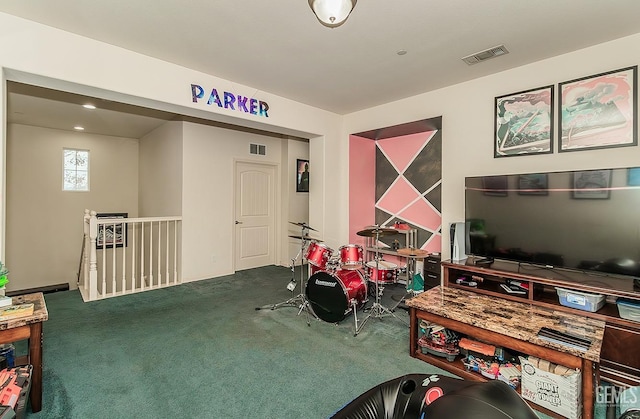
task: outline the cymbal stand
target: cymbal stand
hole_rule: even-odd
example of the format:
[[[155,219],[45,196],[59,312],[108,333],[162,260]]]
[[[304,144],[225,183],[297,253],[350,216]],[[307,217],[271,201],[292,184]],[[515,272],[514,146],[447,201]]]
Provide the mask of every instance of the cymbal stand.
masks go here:
[[[374,317],[381,319],[385,316],[390,315],[398,319],[394,312],[381,304],[381,294],[382,290],[379,286],[380,279],[376,277],[375,284],[375,300],[369,311],[368,315],[363,319],[361,324],[359,326],[356,314],[355,305],[353,310],[355,325],[354,336],[357,336],[358,334],[365,325],[369,318]],[[375,237],[375,248],[376,250],[374,259],[376,268],[376,275],[379,271],[379,262],[380,258],[379,247],[379,234],[376,230]]]
[[[269,306],[270,309],[273,310],[284,307],[297,307],[299,316],[304,310],[308,326],[311,326],[309,314],[313,315],[317,320],[318,318],[312,310],[304,292],[304,279],[303,266],[304,255],[300,262],[300,293],[297,295],[285,301]],[[304,250],[307,246],[308,226],[302,224],[301,229],[301,247],[295,257],[291,259],[292,263],[291,264],[292,278],[287,287],[292,293],[295,289],[295,285],[296,281],[295,274],[296,261],[303,254]]]

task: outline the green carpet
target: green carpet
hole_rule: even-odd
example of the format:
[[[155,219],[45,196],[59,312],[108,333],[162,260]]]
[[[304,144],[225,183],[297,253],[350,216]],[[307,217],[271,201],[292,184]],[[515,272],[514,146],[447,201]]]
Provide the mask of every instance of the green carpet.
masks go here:
[[[34,415],[27,406],[27,418],[246,418],[326,418],[361,393],[382,382],[407,373],[440,373],[444,372],[408,355],[408,316],[405,310],[397,309],[397,317],[371,318],[357,336],[353,337],[353,315],[336,325],[313,319],[309,327],[305,314],[298,315],[296,308],[255,309],[286,300],[299,292],[299,285],[293,294],[286,289],[291,273],[288,268],[272,266],[240,272],[234,275],[84,304],[77,290],[45,294],[50,318],[44,325],[43,410]],[[391,305],[402,288],[385,290],[386,303]]]

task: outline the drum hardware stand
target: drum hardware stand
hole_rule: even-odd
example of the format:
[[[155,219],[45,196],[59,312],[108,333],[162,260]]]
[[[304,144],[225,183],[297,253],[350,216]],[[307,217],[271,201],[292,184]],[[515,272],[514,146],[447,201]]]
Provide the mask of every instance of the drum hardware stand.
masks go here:
[[[307,325],[311,326],[310,318],[309,314],[313,315],[318,321],[319,319],[312,310],[304,292],[304,280],[303,265],[304,256],[302,256],[300,264],[300,294],[297,295],[285,301],[271,305],[255,308],[258,310],[265,308],[269,308],[273,310],[284,307],[295,307],[299,309],[297,315],[300,315],[304,310],[306,317]],[[296,283],[295,272],[296,262],[299,257],[304,254],[304,249],[306,248],[308,239],[311,239],[308,235],[308,229],[312,229],[304,223],[293,223],[301,226],[301,234],[299,237],[295,236],[290,236],[292,237],[301,239],[301,247],[295,257],[291,259],[291,266],[292,278],[288,284],[287,289],[292,292],[294,292]]]
[[[393,311],[409,296],[415,297],[419,293],[414,288],[414,276],[416,275],[417,259],[424,259],[429,253],[421,249],[417,249],[411,246],[405,249],[399,249],[398,252],[403,256],[407,256],[407,273],[406,292],[398,302],[393,306],[392,311]]]
[[[382,305],[380,301],[381,299],[381,294],[379,286],[380,279],[376,277],[375,286],[375,299],[373,305],[370,307],[368,315],[363,319],[361,324],[359,326],[355,308],[353,309],[355,325],[354,336],[357,336],[358,334],[367,322],[369,318],[374,317],[381,319],[385,316],[390,315],[398,319],[399,319],[392,310]],[[396,232],[391,229],[380,228],[378,225],[369,230],[364,230],[357,233],[359,235],[366,235],[371,237],[375,237],[375,248],[376,250],[374,259],[376,263],[376,272],[379,272],[379,262],[380,258],[379,247],[379,237],[390,231]]]

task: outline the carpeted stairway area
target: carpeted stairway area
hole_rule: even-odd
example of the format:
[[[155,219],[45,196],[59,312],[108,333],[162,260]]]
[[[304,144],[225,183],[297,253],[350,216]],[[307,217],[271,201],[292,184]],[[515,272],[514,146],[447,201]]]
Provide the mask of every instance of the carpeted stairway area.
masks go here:
[[[291,307],[270,310],[269,306],[286,300],[299,293],[299,284],[293,293],[286,289],[292,273],[287,267],[269,266],[240,272],[234,275],[89,303],[83,302],[78,291],[65,291],[45,295],[50,317],[44,324],[43,410],[34,415],[27,406],[27,418],[111,418],[236,418],[255,417],[279,419],[290,418],[326,418],[363,392],[382,382],[407,373],[447,373],[408,355],[408,312],[398,307],[396,317],[372,318],[354,338],[352,314],[337,325],[313,319],[308,326],[306,315]],[[393,306],[404,292],[404,286],[385,289],[383,305]],[[367,314],[359,311],[358,316],[362,318]]]

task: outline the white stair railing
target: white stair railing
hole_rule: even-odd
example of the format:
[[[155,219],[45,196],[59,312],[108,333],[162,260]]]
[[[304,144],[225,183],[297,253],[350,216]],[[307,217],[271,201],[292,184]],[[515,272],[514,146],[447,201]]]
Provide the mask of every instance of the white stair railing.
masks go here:
[[[181,217],[109,218],[97,218],[96,211],[85,210],[84,219],[84,246],[78,285],[84,301],[90,301],[159,288],[181,284],[180,271]]]

